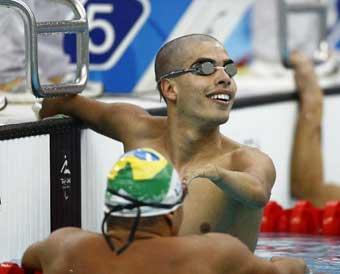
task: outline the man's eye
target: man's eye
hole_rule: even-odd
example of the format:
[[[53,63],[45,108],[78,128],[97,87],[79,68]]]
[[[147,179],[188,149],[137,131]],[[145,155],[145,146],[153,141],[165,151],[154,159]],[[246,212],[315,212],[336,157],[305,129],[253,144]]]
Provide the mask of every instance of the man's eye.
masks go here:
[[[237,68],[234,63],[228,63],[230,64],[226,64],[225,63],[224,68],[227,74],[231,77],[235,76],[237,73]]]
[[[191,66],[194,68],[200,68],[204,62],[198,62],[200,63],[196,63]]]
[[[201,67],[205,65],[210,64],[214,65],[214,62],[210,61],[201,61],[196,63],[191,67]]]

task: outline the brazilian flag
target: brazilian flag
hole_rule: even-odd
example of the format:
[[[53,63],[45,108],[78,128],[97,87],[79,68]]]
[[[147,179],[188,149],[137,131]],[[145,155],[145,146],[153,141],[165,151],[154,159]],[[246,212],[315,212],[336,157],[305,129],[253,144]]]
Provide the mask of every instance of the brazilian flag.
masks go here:
[[[108,176],[108,183],[107,188],[117,191],[123,190],[130,197],[140,201],[151,202],[161,202],[168,193],[171,181],[173,169],[172,165],[160,154],[154,150],[147,148],[142,148],[123,155],[115,165]],[[109,199],[112,194],[106,192],[106,198]]]

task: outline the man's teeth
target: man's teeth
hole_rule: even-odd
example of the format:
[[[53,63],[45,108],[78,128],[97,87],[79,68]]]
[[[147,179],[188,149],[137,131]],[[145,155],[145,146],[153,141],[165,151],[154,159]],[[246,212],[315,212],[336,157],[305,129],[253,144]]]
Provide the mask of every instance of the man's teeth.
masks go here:
[[[216,94],[218,95],[213,95],[209,98],[214,99],[229,101],[230,100],[230,96],[227,94]]]

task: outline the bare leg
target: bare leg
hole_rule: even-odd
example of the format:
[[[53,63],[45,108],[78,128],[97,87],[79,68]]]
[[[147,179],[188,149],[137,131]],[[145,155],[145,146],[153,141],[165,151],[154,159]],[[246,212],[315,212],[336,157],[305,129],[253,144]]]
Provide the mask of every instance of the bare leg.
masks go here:
[[[323,161],[321,143],[321,131],[323,100],[323,94],[318,83],[318,80],[313,68],[313,64],[302,54],[294,52],[291,57],[291,61],[294,65],[295,69],[295,80],[300,100],[299,111],[292,154],[291,169],[291,189],[292,195],[299,199],[307,199],[317,206],[323,206],[329,200],[333,200],[340,199],[340,187],[324,184],[323,165]]]

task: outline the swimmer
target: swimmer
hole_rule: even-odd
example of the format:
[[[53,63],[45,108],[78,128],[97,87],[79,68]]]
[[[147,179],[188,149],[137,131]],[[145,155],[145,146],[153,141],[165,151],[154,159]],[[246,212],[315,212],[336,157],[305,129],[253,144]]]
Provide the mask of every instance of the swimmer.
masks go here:
[[[155,75],[158,88],[167,105],[167,117],[159,117],[153,116],[143,109],[132,104],[117,103],[109,104],[89,99],[79,95],[44,99],[40,113],[41,118],[62,114],[72,116],[85,122],[88,126],[96,131],[123,143],[125,151],[145,146],[153,148],[163,154],[174,166],[188,186],[191,195],[187,198],[184,207],[184,218],[179,235],[197,234],[209,232],[226,232],[240,239],[254,252],[256,244],[263,208],[269,199],[275,178],[275,170],[271,159],[260,150],[240,144],[221,134],[220,126],[228,121],[231,108],[234,102],[237,88],[233,77],[237,71],[235,65],[221,43],[211,36],[200,34],[193,34],[180,37],[165,44],[158,52],[155,63]]]
[[[331,183],[325,182],[324,175],[321,142],[322,110],[323,112],[323,93],[319,85],[312,62],[302,53],[295,51],[292,54],[290,59],[295,71],[295,80],[300,102],[299,103],[299,110],[297,123],[292,153],[291,172],[291,187],[292,195],[297,198],[310,200],[316,206],[323,207],[327,201],[340,200],[340,186]]]
[[[186,187],[180,181],[176,172],[166,159],[159,153],[151,149],[144,148],[131,151],[123,155],[113,167],[108,177],[105,198],[105,213],[101,234],[70,227],[60,229],[52,233],[48,238],[29,247],[24,254],[22,262],[23,268],[27,271],[42,270],[42,273],[55,274],[63,273],[82,274],[113,274],[117,273],[136,274],[170,273],[185,274],[195,273],[252,274],[284,274],[300,274],[306,273],[307,268],[303,260],[283,257],[275,257],[270,261],[254,256],[246,246],[237,239],[229,235],[220,233],[208,233],[203,235],[177,236],[182,219],[182,200],[190,196],[190,191],[186,196]]]

